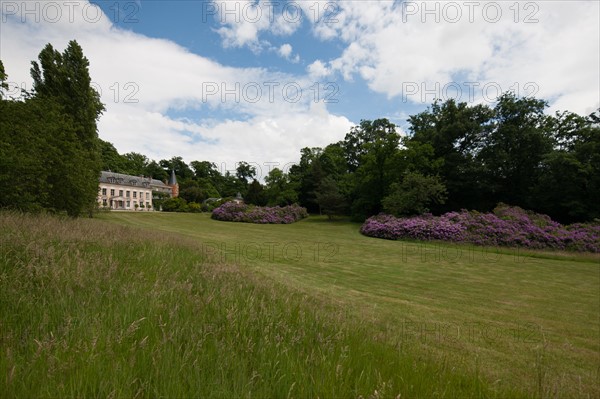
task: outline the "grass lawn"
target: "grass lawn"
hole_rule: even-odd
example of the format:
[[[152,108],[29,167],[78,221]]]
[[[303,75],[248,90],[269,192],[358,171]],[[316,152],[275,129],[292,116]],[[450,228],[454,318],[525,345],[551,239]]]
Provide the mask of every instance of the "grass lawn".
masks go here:
[[[387,339],[399,348],[406,348],[480,375],[493,384],[522,387],[533,396],[600,396],[600,260],[597,255],[486,248],[472,246],[389,241],[361,236],[358,225],[343,221],[329,222],[325,218],[313,217],[291,225],[260,225],[212,221],[207,214],[113,213],[101,217],[107,221],[179,233],[196,239],[205,259],[233,262],[265,276],[303,290],[310,295],[327,298],[352,310],[361,318],[375,321]]]
[[[129,213],[110,212],[93,219],[70,220],[0,212],[0,391],[3,397],[345,397],[574,397],[597,397],[600,393],[600,261],[596,255],[525,251],[380,240],[359,235],[359,224],[313,217],[291,225],[258,225],[212,221],[207,214]]]

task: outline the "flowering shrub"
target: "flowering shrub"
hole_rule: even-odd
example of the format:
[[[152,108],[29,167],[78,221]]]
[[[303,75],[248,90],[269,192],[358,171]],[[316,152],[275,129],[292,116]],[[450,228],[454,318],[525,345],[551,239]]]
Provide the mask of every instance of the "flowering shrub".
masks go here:
[[[410,218],[398,218],[383,214],[371,217],[361,226],[361,233],[368,236],[393,240],[405,238],[424,240],[439,240],[471,243],[479,245],[522,247],[537,249],[553,249],[596,252],[600,252],[600,223],[576,224],[564,226],[544,215],[501,204],[491,213],[470,212],[465,210],[458,212],[452,212],[436,217],[429,214]]]
[[[234,202],[228,202],[213,210],[211,217],[215,220],[264,224],[289,224],[308,217],[306,209],[297,205],[291,205],[283,207],[265,207],[251,206],[244,204],[238,204]]]

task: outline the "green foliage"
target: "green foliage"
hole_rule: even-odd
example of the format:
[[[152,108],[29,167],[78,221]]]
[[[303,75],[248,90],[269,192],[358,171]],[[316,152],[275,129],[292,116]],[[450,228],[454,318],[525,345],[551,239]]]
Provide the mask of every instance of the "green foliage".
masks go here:
[[[162,204],[168,199],[170,198],[170,195],[167,193],[159,191],[153,191],[152,194],[153,199],[152,203],[155,210],[159,210],[162,208]]]
[[[205,193],[201,188],[196,185],[188,187],[180,190],[179,197],[184,199],[188,202],[192,202],[201,203],[208,198]]]
[[[195,177],[198,179],[212,179],[216,178],[220,176],[220,174],[216,167],[214,163],[206,161],[192,161],[190,164],[194,171]]]
[[[445,207],[441,206],[435,206],[437,211],[444,211],[463,208],[474,209],[485,208],[483,201],[485,195],[489,190],[482,181],[482,164],[476,157],[481,148],[485,145],[484,135],[492,126],[493,110],[485,105],[469,106],[465,103],[458,103],[451,99],[443,103],[437,101],[432,104],[431,108],[409,118],[411,136],[407,143],[411,145],[417,144],[431,147],[434,151],[432,156],[443,160],[443,167],[436,170],[415,169],[424,174],[439,174],[447,186],[449,197]]]
[[[347,208],[347,204],[344,196],[340,192],[337,184],[335,180],[328,176],[323,179],[316,193],[316,198],[323,214],[327,215],[329,219],[333,219],[334,216],[343,214]]]
[[[265,192],[263,187],[255,178],[249,186],[245,197],[244,198],[245,203],[259,206],[263,206],[267,205],[267,200]]]
[[[532,195],[532,188],[541,175],[541,162],[545,155],[551,152],[553,148],[551,136],[549,130],[549,117],[544,114],[544,110],[547,105],[545,101],[532,98],[517,98],[514,94],[508,93],[500,97],[494,111],[494,126],[484,135],[485,145],[478,154],[479,163],[484,166],[485,179],[490,197],[490,201],[517,204],[529,209],[535,206],[536,200]]]
[[[446,198],[447,191],[445,187],[437,176],[425,176],[419,173],[412,172],[405,175],[401,183],[392,183],[390,190],[390,195],[384,198],[382,202],[384,211],[389,214],[396,216],[420,215],[429,212],[429,206],[432,204],[443,204]]]
[[[35,95],[27,94],[25,101],[12,101],[0,100],[3,117],[0,121],[0,159],[0,182],[11,189],[0,195],[0,206],[28,210],[46,209],[57,212],[65,212],[71,216],[78,216],[85,212],[89,214],[95,209],[101,165],[101,144],[97,136],[96,121],[104,109],[97,92],[92,88],[88,68],[89,64],[77,42],[71,41],[62,55],[49,44],[39,53],[40,64],[33,62],[31,71],[34,81]]]
[[[125,154],[122,156],[125,162],[124,166],[128,174],[135,176],[144,176],[148,173],[146,171],[149,161],[145,155],[133,152]]]
[[[191,202],[187,204],[187,212],[195,213],[199,213],[202,212],[202,208],[201,204],[195,202]]]
[[[296,189],[296,184],[290,178],[290,176],[284,173],[278,168],[273,168],[265,179],[266,186],[265,193],[267,201],[267,205],[272,206],[284,206],[293,204],[298,201],[298,195]]]
[[[600,217],[600,206],[597,201],[600,196],[600,125],[595,120],[596,114],[585,117],[570,113],[564,112],[551,120],[551,132],[557,148],[543,157],[540,167],[541,171],[538,179],[533,188],[533,195],[536,200],[536,209],[553,216],[561,222],[566,223],[589,220]]]
[[[99,145],[101,154],[102,170],[105,171],[112,171],[112,172],[129,174],[126,168],[124,158],[119,154],[117,150],[112,143],[99,139]]]
[[[346,137],[344,143],[347,153],[348,168],[355,171],[353,178],[354,186],[352,212],[355,219],[363,219],[370,215],[379,213],[381,209],[381,201],[387,193],[390,184],[396,180],[399,173],[397,167],[400,154],[400,137],[396,130],[396,126],[385,118],[373,121],[362,121],[359,127],[355,127]]]
[[[187,202],[185,199],[178,197],[173,197],[175,198],[170,198],[163,201],[161,205],[162,207],[162,211],[167,212],[185,212],[189,211]]]
[[[255,177],[256,175],[256,168],[247,163],[248,162],[240,161],[236,169],[236,177],[242,182],[246,185],[248,184],[248,180]]]
[[[9,84],[5,83],[8,77],[8,75],[6,74],[4,66],[2,60],[0,60],[0,98],[4,97],[3,96],[3,90],[8,89],[8,85]]]
[[[159,163],[162,168],[166,171],[175,170],[176,176],[180,179],[190,179],[194,177],[194,173],[187,164],[183,161],[182,157],[178,156],[174,156],[169,160],[161,160]]]

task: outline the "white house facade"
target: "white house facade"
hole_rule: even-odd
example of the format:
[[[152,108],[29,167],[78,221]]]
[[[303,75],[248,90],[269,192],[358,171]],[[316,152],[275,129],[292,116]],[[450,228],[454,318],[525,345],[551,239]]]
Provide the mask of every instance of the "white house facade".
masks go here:
[[[149,177],[128,175],[106,171],[102,171],[99,180],[98,205],[101,207],[117,210],[126,210],[149,211],[154,210],[153,203],[153,192],[161,192],[169,194],[172,197],[175,192],[176,185],[178,194],[178,186],[175,180],[174,186],[170,186],[159,180],[153,179]]]

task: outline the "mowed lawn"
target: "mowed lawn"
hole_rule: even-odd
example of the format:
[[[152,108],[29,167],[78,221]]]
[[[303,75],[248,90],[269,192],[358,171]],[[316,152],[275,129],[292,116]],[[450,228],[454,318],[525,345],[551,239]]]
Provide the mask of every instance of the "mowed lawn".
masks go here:
[[[359,232],[359,224],[313,217],[291,225],[259,225],[213,221],[205,214],[133,213],[100,214],[100,219],[116,223],[181,234],[196,240],[204,262],[235,263],[253,272],[301,290],[312,296],[326,299],[351,311],[357,317],[373,323],[375,339],[379,335],[402,350],[450,364],[458,370],[479,376],[487,383],[500,388],[522,388],[533,396],[554,397],[597,397],[600,393],[600,259],[596,255],[485,248],[463,245],[391,241],[364,237]]]

